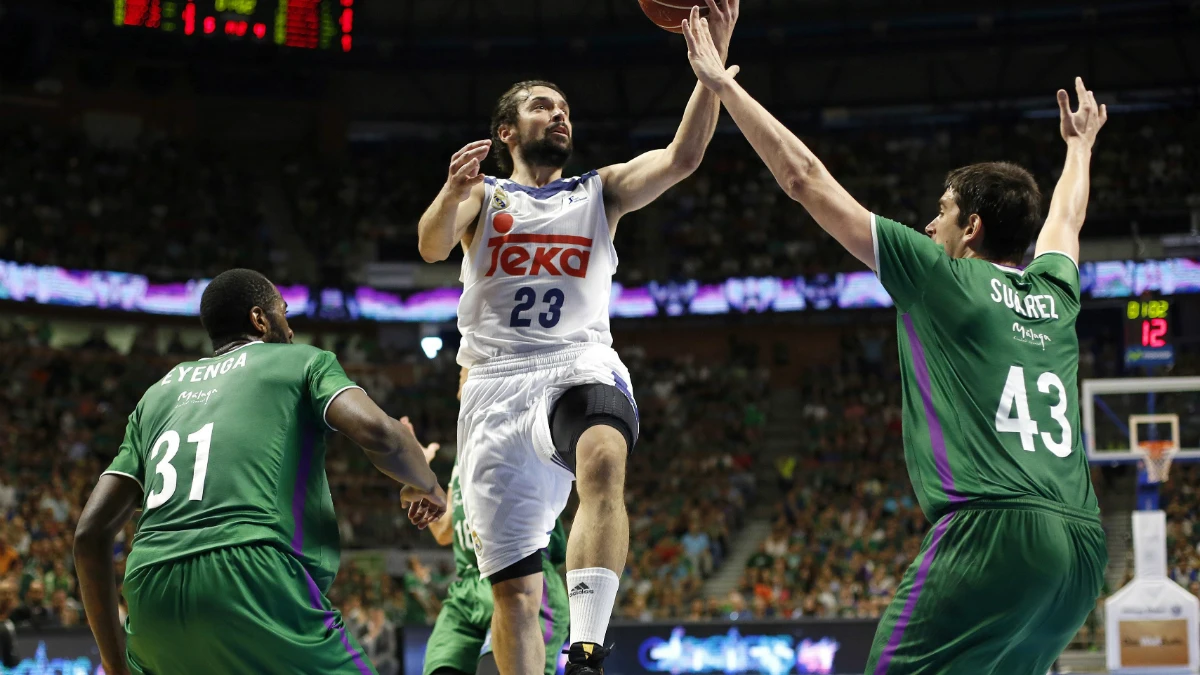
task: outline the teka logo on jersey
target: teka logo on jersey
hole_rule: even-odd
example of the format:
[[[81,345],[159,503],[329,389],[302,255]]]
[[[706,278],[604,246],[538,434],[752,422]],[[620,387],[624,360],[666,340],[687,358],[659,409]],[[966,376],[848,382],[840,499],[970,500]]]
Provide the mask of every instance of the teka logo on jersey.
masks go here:
[[[566,275],[579,278],[586,277],[593,239],[581,236],[549,234],[508,234],[489,239],[487,243],[491,251],[491,264],[485,276],[492,276],[499,270],[509,276],[538,276],[544,274],[553,276]]]

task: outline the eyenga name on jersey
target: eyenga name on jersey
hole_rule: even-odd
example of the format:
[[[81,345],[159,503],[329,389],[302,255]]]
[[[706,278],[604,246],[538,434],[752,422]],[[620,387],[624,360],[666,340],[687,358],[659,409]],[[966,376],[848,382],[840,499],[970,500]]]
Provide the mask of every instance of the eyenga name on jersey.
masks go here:
[[[215,363],[204,365],[186,366],[182,365],[178,366],[165,376],[160,382],[161,387],[175,382],[180,383],[186,382],[197,383],[218,377],[238,368],[245,367],[247,363],[247,352],[243,350],[236,357],[232,355],[225,359]]]
[[[1004,304],[1022,317],[1038,319],[1059,319],[1054,297],[1048,294],[1040,295],[1024,295],[999,279],[993,278],[991,282],[991,292],[990,297],[993,302]]]

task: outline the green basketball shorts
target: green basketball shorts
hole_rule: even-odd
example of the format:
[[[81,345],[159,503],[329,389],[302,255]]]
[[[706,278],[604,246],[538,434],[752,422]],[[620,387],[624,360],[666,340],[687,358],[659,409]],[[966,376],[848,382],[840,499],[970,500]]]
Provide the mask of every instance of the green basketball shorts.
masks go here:
[[[866,675],[1045,675],[1092,610],[1101,591],[1107,558],[1105,535],[1097,519],[1036,509],[989,507],[963,508],[942,517],[925,538],[920,554],[908,569],[878,628],[866,670]]]
[[[146,675],[187,675],[289,673],[315,673],[345,675],[375,675],[375,670],[353,636],[298,559],[269,545],[249,545],[211,551],[179,560],[143,567],[127,577],[123,590],[130,610],[126,624],[128,661],[133,672]]]

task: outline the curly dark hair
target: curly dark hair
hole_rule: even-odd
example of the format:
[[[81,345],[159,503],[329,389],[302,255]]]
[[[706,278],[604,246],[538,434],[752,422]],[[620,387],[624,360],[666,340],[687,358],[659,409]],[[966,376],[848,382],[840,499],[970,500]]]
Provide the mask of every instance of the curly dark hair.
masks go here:
[[[498,100],[493,111],[490,124],[492,143],[495,159],[502,172],[509,173],[513,170],[512,156],[507,146],[500,140],[499,133],[500,126],[507,124],[514,125],[518,122],[520,104],[527,98],[531,89],[535,87],[542,87],[549,88],[565,98],[565,94],[560,87],[551,82],[543,80],[528,80],[519,82],[511,86]]]
[[[947,175],[944,187],[953,191],[960,214],[959,226],[964,228],[970,214],[978,214],[984,225],[984,239],[980,253],[987,259],[1019,265],[1039,229],[1042,197],[1039,187],[1030,172],[1015,164],[1004,162],[988,162],[970,165],[953,170]]]
[[[246,335],[254,335],[257,331],[250,319],[251,310],[256,306],[268,311],[279,297],[279,292],[265,275],[251,269],[234,268],[217,275],[208,285],[203,292],[200,305],[200,319],[213,344],[213,349],[219,349],[223,346]]]

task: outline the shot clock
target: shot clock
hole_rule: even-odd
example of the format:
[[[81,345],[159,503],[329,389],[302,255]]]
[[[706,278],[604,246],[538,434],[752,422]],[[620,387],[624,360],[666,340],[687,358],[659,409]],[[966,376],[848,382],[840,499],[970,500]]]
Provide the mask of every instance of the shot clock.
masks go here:
[[[1125,306],[1125,362],[1127,366],[1150,367],[1172,365],[1174,358],[1174,350],[1171,338],[1172,327],[1171,308],[1172,301],[1153,297],[1145,297],[1141,299],[1130,299]]]
[[[138,27],[180,36],[184,39],[222,39],[272,44],[290,48],[351,51],[355,0],[113,0],[113,24],[122,27]]]

